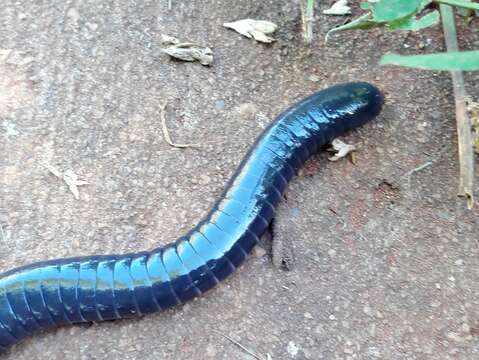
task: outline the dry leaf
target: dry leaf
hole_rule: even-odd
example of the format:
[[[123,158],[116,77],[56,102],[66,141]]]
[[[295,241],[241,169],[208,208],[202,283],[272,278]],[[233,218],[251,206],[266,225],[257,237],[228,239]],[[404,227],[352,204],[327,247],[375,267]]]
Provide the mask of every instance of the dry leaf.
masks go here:
[[[328,9],[323,11],[323,14],[332,15],[346,15],[351,14],[351,9],[348,5],[348,0],[338,0]]]
[[[43,164],[52,174],[58,178],[64,180],[67,185],[77,201],[79,199],[79,195],[78,186],[88,185],[89,183],[83,180],[78,180],[78,176],[71,170],[67,170],[63,175],[62,172],[56,168],[48,164]]]
[[[78,176],[71,170],[67,170],[63,175],[63,179],[68,186],[70,190],[74,196],[77,200],[79,199],[79,195],[78,186],[88,185],[88,182],[82,180],[78,180]]]
[[[344,143],[344,142],[338,139],[336,139],[331,142],[332,147],[332,151],[336,151],[336,154],[328,159],[331,161],[336,161],[346,156],[350,153],[356,150],[356,146],[351,144]]]
[[[164,34],[161,34],[162,43],[165,45],[174,45],[180,43],[180,41],[176,38],[175,37]]]
[[[270,43],[275,41],[275,39],[266,35],[271,34],[277,29],[277,25],[269,21],[248,19],[244,19],[237,21],[223,24],[224,27],[232,29],[244,36],[250,38],[254,38],[257,42]]]
[[[201,47],[193,43],[179,43],[171,45],[161,50],[172,57],[185,61],[199,61],[203,65],[210,65],[213,61],[213,53],[211,49],[207,47]]]

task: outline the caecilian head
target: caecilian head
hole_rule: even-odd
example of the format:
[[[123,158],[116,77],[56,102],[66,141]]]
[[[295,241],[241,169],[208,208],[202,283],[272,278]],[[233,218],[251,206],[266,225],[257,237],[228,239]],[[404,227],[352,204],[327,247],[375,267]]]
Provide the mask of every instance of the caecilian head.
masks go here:
[[[377,87],[365,82],[355,82],[337,85],[323,91],[323,96],[321,100],[321,104],[325,113],[330,120],[337,122],[337,126],[343,128],[347,131],[358,127],[371,120],[380,113],[384,102],[384,96]]]

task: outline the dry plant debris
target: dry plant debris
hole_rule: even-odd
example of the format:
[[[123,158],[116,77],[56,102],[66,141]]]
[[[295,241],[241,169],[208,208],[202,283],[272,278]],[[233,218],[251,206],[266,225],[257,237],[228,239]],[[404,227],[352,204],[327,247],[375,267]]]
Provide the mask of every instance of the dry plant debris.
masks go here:
[[[343,15],[347,15],[351,14],[351,9],[348,5],[348,0],[337,0],[330,8],[323,11],[323,14],[332,15],[339,15],[339,16]]]
[[[467,104],[467,110],[468,110],[471,121],[472,128],[473,132],[473,143],[474,149],[476,154],[479,154],[479,103],[475,102],[470,98],[466,98]]]
[[[231,342],[232,343],[254,358],[258,360],[262,360],[264,359],[252,351],[247,348],[243,345],[237,341],[226,335],[218,331],[214,330],[213,331],[215,332]],[[270,360],[272,355],[268,354],[266,360]]]
[[[177,38],[167,35],[162,34],[162,42],[164,45],[168,45],[167,47],[162,49],[163,52],[174,58],[184,61],[192,62],[197,61],[206,66],[211,65],[213,61],[213,52],[211,48],[207,47],[203,47],[191,42],[180,42]]]
[[[63,173],[59,170],[51,165],[45,164],[44,166],[56,177],[63,180],[67,185],[77,201],[79,198],[79,193],[78,186],[82,186],[90,184],[88,182],[83,180],[79,180],[77,175],[75,174],[73,170],[68,170]]]
[[[344,142],[338,139],[336,139],[331,142],[332,148],[329,150],[337,153],[328,159],[331,161],[336,161],[346,156],[351,153],[352,154],[357,149],[355,145],[351,144],[344,143]],[[354,157],[352,160],[353,164],[354,162]]]
[[[256,41],[266,43],[270,43],[276,40],[268,35],[273,33],[277,28],[277,25],[269,21],[248,19],[244,19],[233,22],[225,23],[224,22],[223,26],[234,30],[242,35],[246,37],[255,39]]]
[[[169,145],[173,147],[180,148],[196,147],[199,145],[191,144],[182,144],[174,143],[170,137],[168,129],[166,125],[165,111],[166,111],[167,102],[165,101],[164,103],[160,105],[160,116],[163,135],[165,140]]]

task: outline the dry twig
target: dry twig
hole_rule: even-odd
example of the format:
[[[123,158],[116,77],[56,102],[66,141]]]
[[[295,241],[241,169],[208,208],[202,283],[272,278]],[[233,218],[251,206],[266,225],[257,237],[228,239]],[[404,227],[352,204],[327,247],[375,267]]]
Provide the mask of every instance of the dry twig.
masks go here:
[[[195,147],[199,145],[191,144],[178,144],[173,142],[169,134],[169,133],[168,129],[166,125],[165,112],[167,104],[166,100],[163,104],[160,104],[160,113],[161,123],[163,135],[165,140],[170,146],[178,148],[182,148]]]
[[[263,360],[263,358],[259,356],[255,353],[250,350],[241,344],[230,337],[218,331],[214,330],[213,331],[222,336],[240,348],[247,353],[253,357],[258,360]]]
[[[464,80],[462,71],[450,71],[452,76],[456,111],[456,117],[458,138],[459,156],[460,175],[459,182],[459,195],[466,197],[468,209],[472,209],[474,202],[473,194],[474,188],[474,158],[472,142],[471,122],[467,112],[466,95],[464,84]],[[456,28],[453,9],[448,5],[440,4],[440,9],[447,50],[449,52],[454,52],[458,51]]]
[[[406,177],[408,186],[410,186],[411,180],[412,175],[432,165],[434,163],[431,161],[429,161],[411,170],[404,174],[404,177]]]

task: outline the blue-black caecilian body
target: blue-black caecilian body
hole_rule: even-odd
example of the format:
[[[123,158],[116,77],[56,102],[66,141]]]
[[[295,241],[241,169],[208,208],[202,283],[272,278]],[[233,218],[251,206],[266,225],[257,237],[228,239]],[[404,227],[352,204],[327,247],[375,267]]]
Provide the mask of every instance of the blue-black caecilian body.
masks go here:
[[[196,227],[173,243],[150,251],[121,255],[91,256],[54,260],[37,263],[12,270],[0,275],[0,350],[4,350],[38,330],[71,323],[108,320],[137,316],[165,309],[187,301],[210,289],[233,272],[245,259],[267,228],[289,180],[312,154],[338,136],[367,122],[379,114],[384,100],[379,90],[367,83],[349,83],[332,87],[314,94],[298,103],[277,117],[255,142],[210,212]]]

